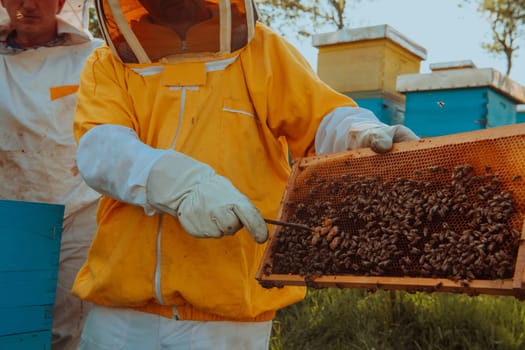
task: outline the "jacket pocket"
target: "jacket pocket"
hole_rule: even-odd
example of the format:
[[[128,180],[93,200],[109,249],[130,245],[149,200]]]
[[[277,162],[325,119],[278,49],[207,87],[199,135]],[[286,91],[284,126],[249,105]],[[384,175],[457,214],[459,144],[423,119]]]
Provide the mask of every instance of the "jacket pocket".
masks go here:
[[[248,101],[240,100],[229,99],[225,99],[223,105],[223,112],[235,113],[246,116],[250,117],[255,118],[255,111],[252,104]]]

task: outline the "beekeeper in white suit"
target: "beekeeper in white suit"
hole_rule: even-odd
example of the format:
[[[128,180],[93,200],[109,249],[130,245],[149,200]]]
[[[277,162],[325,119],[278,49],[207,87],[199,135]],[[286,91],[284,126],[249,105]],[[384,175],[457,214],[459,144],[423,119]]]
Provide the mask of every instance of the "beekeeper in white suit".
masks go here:
[[[99,194],[85,185],[76,165],[76,145],[72,129],[72,122],[80,73],[86,58],[102,41],[93,39],[87,32],[79,28],[82,19],[83,1],[47,0],[1,0],[0,17],[0,198],[6,199],[65,204],[65,217],[62,237],[56,301],[53,318],[53,349],[76,349],[85,318],[89,309],[89,304],[71,294],[71,287],[75,276],[85,258],[92,238],[96,231],[96,210]],[[69,23],[56,16],[64,8],[66,16],[76,22]]]
[[[354,101],[330,88],[317,77],[306,61],[287,41],[256,20],[256,13],[251,0],[96,0],[98,16],[108,45],[95,50],[82,74],[73,129],[79,142],[78,155],[79,169],[88,184],[104,194],[97,214],[99,226],[86,262],[75,280],[73,293],[95,304],[85,325],[81,343],[81,350],[111,349],[142,350],[172,349],[263,350],[268,348],[272,320],[278,310],[302,299],[306,292],[304,287],[263,288],[255,278],[269,232],[263,217],[276,218],[290,171],[288,156],[298,157],[368,146],[378,152],[388,152],[394,143],[418,138],[404,126],[389,126],[382,123],[369,111],[357,107]]]

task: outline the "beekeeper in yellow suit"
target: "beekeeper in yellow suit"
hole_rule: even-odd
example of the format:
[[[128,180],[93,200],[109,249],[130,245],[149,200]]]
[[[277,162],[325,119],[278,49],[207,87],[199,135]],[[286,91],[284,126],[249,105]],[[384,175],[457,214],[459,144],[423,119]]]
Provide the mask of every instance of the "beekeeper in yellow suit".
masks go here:
[[[89,185],[104,194],[98,212],[99,228],[86,262],[77,277],[73,290],[75,294],[96,304],[89,316],[82,337],[81,349],[268,349],[272,321],[277,310],[304,299],[304,287],[262,288],[254,278],[269,234],[263,217],[275,218],[290,171],[288,154],[298,157],[370,146],[377,152],[388,152],[394,142],[416,139],[416,134],[404,127],[383,125],[370,111],[358,108],[353,100],[332,90],[317,77],[303,57],[281,37],[257,21],[254,5],[250,0],[100,0],[95,3],[108,47],[97,49],[89,59],[82,75],[74,127],[79,142],[78,161],[80,171]]]
[[[89,307],[88,303],[71,294],[71,288],[75,277],[86,257],[92,238],[96,232],[96,207],[100,195],[85,184],[76,166],[76,145],[72,127],[76,96],[81,70],[88,55],[97,47],[103,44],[103,40],[94,40],[82,27],[82,1],[68,0],[1,0],[0,13],[0,198],[4,199],[65,204],[65,214],[62,235],[56,299],[53,317],[53,350],[76,349]]]

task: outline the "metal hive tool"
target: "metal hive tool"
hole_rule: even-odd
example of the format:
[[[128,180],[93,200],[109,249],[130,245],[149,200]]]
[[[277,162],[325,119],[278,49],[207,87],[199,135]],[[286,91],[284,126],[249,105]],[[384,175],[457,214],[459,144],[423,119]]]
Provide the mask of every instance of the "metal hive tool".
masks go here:
[[[396,144],[391,152],[382,155],[363,149],[330,155],[304,158],[295,162],[281,205],[279,220],[315,227],[313,232],[286,227],[276,227],[268,244],[256,276],[262,286],[303,285],[319,287],[399,289],[413,291],[445,291],[478,294],[511,295],[521,298],[525,295],[524,276],[525,258],[523,225],[525,213],[525,125],[514,125]]]

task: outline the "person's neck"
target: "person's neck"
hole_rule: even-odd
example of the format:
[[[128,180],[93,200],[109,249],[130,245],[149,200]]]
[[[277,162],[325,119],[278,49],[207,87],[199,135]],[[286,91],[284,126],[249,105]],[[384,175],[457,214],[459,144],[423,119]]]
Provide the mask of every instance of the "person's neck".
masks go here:
[[[177,22],[175,23],[171,22],[162,20],[164,19],[153,18],[153,22],[170,28],[176,32],[182,40],[185,40],[186,33],[189,29],[195,25],[205,21],[210,20],[213,16],[211,11],[206,8],[201,11],[198,15],[183,22]]]
[[[43,35],[40,33],[21,33],[16,31],[13,38],[15,43],[21,48],[27,48],[32,47],[43,46],[54,40],[57,36],[57,32],[50,34]]]
[[[180,23],[176,25],[172,25],[170,26],[172,30],[174,30],[179,36],[182,40],[185,40],[186,36],[186,31],[187,33],[188,29],[200,22],[187,22],[185,23]]]

